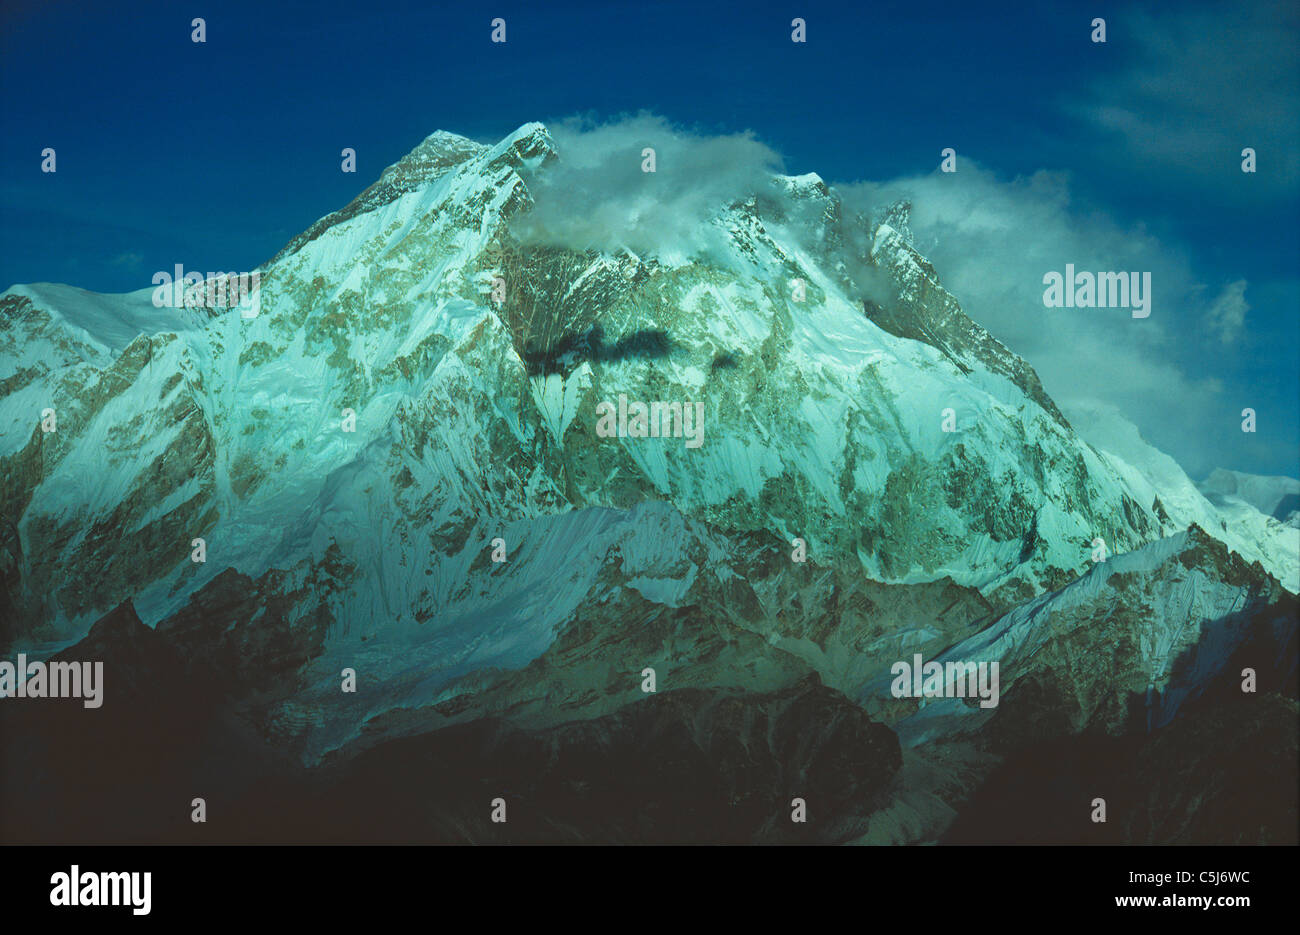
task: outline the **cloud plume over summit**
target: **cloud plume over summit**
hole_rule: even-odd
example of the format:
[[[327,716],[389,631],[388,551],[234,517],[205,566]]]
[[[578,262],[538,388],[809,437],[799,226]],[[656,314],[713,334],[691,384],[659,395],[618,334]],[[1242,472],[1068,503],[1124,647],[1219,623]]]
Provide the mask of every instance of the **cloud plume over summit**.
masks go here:
[[[548,124],[560,157],[529,180],[537,207],[516,224],[516,233],[525,241],[575,249],[627,249],[669,257],[683,257],[715,251],[724,235],[707,224],[722,206],[766,188],[773,173],[781,170],[781,157],[749,133],[706,136],[674,126],[660,116],[643,113],[602,124],[578,116]],[[656,172],[643,171],[644,149],[653,148]]]

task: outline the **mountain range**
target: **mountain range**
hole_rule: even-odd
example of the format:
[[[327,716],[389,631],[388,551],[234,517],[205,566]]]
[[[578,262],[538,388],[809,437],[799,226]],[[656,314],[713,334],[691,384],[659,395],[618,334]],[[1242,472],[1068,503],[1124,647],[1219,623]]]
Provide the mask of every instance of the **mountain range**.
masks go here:
[[[343,209],[323,217],[261,266],[257,312],[155,304],[155,288],[105,296],[58,284],[16,285],[0,295],[0,638],[7,654],[106,661],[103,711],[48,699],[5,699],[3,840],[304,840],[918,843],[944,841],[1296,842],[1296,593],[1300,588],[1299,481],[1217,471],[1199,485],[1114,411],[1058,408],[1029,364],[968,316],[912,242],[905,200],[854,213],[818,175],[776,176],[699,220],[690,250],[592,249],[547,226],[565,207],[545,178],[566,160],[543,125],[529,123],[492,146],[441,131],[430,136]],[[1001,701],[894,696],[891,666],[914,657],[999,663]],[[621,400],[703,406],[702,441],[598,432],[598,406]],[[74,757],[90,757],[99,780],[93,790],[66,772]],[[191,796],[206,795],[210,823],[190,822]],[[1095,796],[1108,798],[1107,822],[1090,821]],[[805,800],[808,821],[790,821],[792,799]],[[496,798],[508,804],[509,821],[490,821]],[[646,184],[672,185],[664,165]]]

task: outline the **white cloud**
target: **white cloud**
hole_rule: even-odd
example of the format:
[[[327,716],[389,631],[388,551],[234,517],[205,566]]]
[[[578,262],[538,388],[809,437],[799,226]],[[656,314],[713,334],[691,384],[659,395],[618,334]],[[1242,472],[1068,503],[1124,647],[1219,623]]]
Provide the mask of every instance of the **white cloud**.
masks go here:
[[[579,117],[548,124],[560,159],[529,182],[537,207],[519,220],[514,232],[526,241],[579,249],[614,249],[625,247],[637,253],[652,252],[667,257],[706,253],[723,246],[722,234],[706,223],[722,206],[761,190],[782,162],[778,155],[748,133],[706,137],[675,127],[660,117],[644,113],[599,125]],[[655,150],[656,172],[642,172],[643,153],[646,146]]]
[[[1224,290],[1219,316],[1209,320],[1205,286],[1198,282],[1184,253],[1155,237],[1144,225],[1120,226],[1103,211],[1075,199],[1068,175],[1044,171],[1006,182],[968,159],[956,174],[937,173],[885,183],[836,187],[848,204],[862,210],[905,197],[913,202],[911,225],[916,247],[933,262],[943,283],[970,316],[1036,368],[1048,393],[1063,407],[1102,405],[1118,407],[1154,442],[1194,472],[1210,466],[1210,437],[1220,438],[1223,386],[1216,378],[1187,372],[1186,342],[1207,340],[1200,323],[1212,320],[1217,338],[1235,320],[1231,286]],[[1067,263],[1079,271],[1135,271],[1152,273],[1151,317],[1135,320],[1127,309],[1114,308],[1045,308],[1043,274],[1064,271]]]

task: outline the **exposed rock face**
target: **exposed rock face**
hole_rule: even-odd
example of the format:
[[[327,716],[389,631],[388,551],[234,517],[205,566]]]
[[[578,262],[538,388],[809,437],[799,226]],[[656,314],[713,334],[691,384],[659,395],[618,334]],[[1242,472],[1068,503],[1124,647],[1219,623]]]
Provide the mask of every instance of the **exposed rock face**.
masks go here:
[[[904,203],[854,216],[816,175],[783,178],[703,219],[718,247],[689,256],[577,249],[533,239],[526,224],[547,169],[563,158],[543,126],[530,123],[494,146],[435,133],[351,203],[300,234],[262,268],[259,316],[154,307],[150,290],[110,297],[42,283],[0,295],[0,643],[9,651],[103,653],[143,706],[167,704],[206,725],[206,742],[274,772],[261,799],[244,768],[216,769],[250,816],[279,812],[276,794],[302,802],[283,819],[310,824],[338,796],[375,793],[394,770],[444,788],[435,803],[400,797],[352,831],[369,840],[937,840],[1000,764],[1029,744],[1140,736],[1181,749],[1182,721],[1235,652],[1293,628],[1300,533],[1252,508],[1224,513],[1139,439],[1123,451],[1099,450],[1078,436],[1028,365],[967,317],[911,242]],[[996,713],[952,699],[894,698],[890,666],[914,655],[999,661],[1004,699]],[[599,431],[598,405],[620,400],[703,405],[702,442]],[[519,795],[508,832],[481,823],[492,784]],[[212,759],[181,739],[159,774],[174,778]],[[161,811],[140,835],[185,836]],[[788,820],[798,789],[809,788],[807,827]],[[468,751],[455,769],[436,764],[459,744]],[[1166,824],[1124,826],[1154,841]],[[340,692],[344,669],[355,673],[356,692]],[[644,669],[655,669],[657,689],[642,691]],[[633,791],[645,805],[618,812]]]
[[[1025,396],[1068,429],[1068,422],[1044,391],[1037,375],[1026,362],[1008,350],[990,334],[963,313],[956,299],[941,286],[934,267],[912,247],[910,234],[902,233],[887,221],[877,228],[872,249],[872,259],[888,270],[898,289],[898,301],[884,308],[870,299],[865,304],[866,312],[877,325],[895,335],[928,344],[938,350],[961,371],[968,374],[978,369],[1009,379]],[[895,210],[888,215],[895,225],[906,225],[907,216]]]

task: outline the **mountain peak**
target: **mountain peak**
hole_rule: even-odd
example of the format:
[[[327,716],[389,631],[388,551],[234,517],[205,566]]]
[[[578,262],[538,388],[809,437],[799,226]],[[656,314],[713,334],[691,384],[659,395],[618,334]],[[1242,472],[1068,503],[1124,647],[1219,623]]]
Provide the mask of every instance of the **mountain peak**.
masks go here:
[[[328,230],[365,213],[375,211],[434,184],[476,158],[486,157],[482,171],[492,174],[504,169],[514,172],[535,168],[551,161],[556,155],[555,145],[545,125],[531,121],[521,126],[498,143],[490,146],[444,130],[435,131],[397,162],[387,167],[376,181],[345,207],[322,218],[296,237],[271,259],[268,266],[294,254]]]

